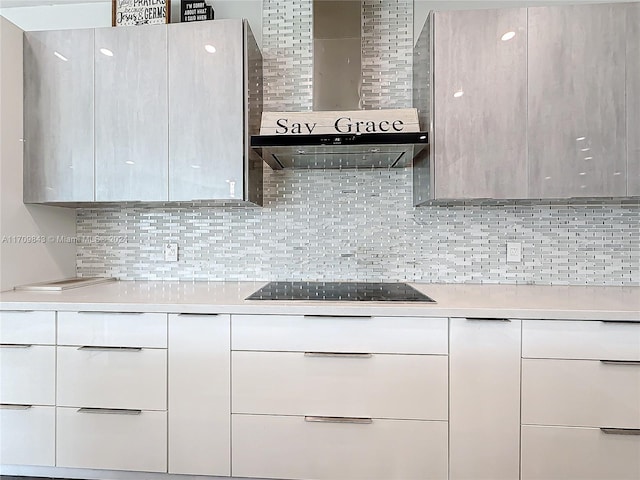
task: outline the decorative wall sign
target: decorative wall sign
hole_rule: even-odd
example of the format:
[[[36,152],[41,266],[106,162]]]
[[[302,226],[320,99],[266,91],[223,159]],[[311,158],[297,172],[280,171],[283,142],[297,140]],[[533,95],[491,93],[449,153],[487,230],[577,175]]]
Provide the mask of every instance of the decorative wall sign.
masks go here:
[[[407,109],[366,110],[348,111],[319,111],[297,112],[263,112],[260,134],[265,135],[327,134],[336,133],[387,133],[420,132],[417,110],[413,108]]]
[[[122,26],[145,25],[170,23],[170,14],[171,0],[112,0],[112,26]]]
[[[207,20],[214,20],[214,12],[211,6],[207,5],[204,0],[182,0],[181,5],[181,22],[189,22]]]

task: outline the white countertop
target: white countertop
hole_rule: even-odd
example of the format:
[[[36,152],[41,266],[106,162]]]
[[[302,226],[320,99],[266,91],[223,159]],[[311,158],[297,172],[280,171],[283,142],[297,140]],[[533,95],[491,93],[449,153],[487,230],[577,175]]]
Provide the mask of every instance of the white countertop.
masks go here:
[[[410,284],[436,301],[435,303],[293,301],[248,301],[243,299],[268,282],[172,282],[121,281],[113,283],[84,287],[58,292],[9,291],[0,293],[0,310],[115,311],[128,312],[267,314],[293,314],[427,316],[436,317],[487,317],[533,319],[607,320],[627,321],[640,320],[640,287],[554,286],[452,284]]]

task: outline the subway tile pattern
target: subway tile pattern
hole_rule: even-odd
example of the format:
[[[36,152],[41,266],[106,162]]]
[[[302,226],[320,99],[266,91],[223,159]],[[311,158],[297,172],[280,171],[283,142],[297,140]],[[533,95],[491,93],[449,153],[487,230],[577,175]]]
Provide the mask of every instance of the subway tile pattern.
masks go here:
[[[412,76],[413,48],[413,0],[362,0],[362,74],[361,103],[364,109],[397,108],[412,108]]]
[[[607,285],[640,285],[640,202],[636,200],[603,200],[573,204],[522,202],[449,203],[412,208],[411,169],[273,171],[265,169],[265,207],[212,206],[202,203],[177,206],[149,207],[130,205],[120,208],[78,210],[78,273],[83,276],[112,276],[128,280],[324,280]],[[506,263],[506,245],[510,241],[523,243],[523,263]],[[163,244],[172,242],[180,244],[179,262],[163,261]]]
[[[264,111],[303,111],[312,109],[313,75],[313,0],[263,0],[263,43],[262,50],[264,70]]]

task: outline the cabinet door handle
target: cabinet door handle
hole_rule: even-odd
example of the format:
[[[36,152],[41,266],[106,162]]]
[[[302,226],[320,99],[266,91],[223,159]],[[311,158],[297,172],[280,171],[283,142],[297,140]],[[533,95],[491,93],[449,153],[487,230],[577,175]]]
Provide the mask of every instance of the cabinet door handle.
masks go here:
[[[305,416],[304,418],[305,422],[325,423],[360,424],[369,424],[373,423],[372,418],[364,417],[343,417],[321,416]]]
[[[341,358],[370,358],[374,355],[370,353],[361,353],[341,352],[337,353],[331,352],[305,352],[304,355],[306,357],[318,357]]]
[[[118,409],[98,408],[94,408],[84,407],[77,410],[78,413],[103,414],[128,415],[140,415],[142,412],[142,410],[134,409]]]
[[[0,348],[28,348],[32,347],[32,344],[0,344]]]
[[[180,313],[176,315],[179,316],[204,316],[211,317],[218,316],[221,314],[213,313]]]
[[[511,322],[511,320],[506,318],[502,318],[484,317],[466,317],[465,319],[468,321],[476,321],[497,322]]]
[[[31,313],[35,311],[33,310],[2,310],[1,309],[0,314],[7,313]]]
[[[98,351],[110,351],[133,352],[138,352],[142,351],[142,347],[125,347],[103,346],[80,346],[77,350]]]
[[[9,404],[4,403],[0,404],[0,409],[17,410],[27,410],[33,407],[31,406],[33,405],[21,404]]]
[[[601,427],[600,429],[603,433],[607,434],[618,435],[629,435],[640,436],[640,429],[626,428],[619,428]]]
[[[366,320],[368,319],[372,319],[372,316],[350,315],[304,315],[304,318],[311,319],[341,319],[339,318],[348,319],[362,319]]]
[[[106,314],[113,315],[142,315],[145,313],[143,312],[123,312],[101,311],[78,311],[78,313],[83,314],[93,314],[102,315]]]
[[[630,320],[626,321],[622,320],[598,320],[603,323],[620,324],[640,324],[640,320]]]
[[[636,365],[636,366],[640,365],[640,361],[636,361],[616,360],[600,360],[601,363],[611,365]]]

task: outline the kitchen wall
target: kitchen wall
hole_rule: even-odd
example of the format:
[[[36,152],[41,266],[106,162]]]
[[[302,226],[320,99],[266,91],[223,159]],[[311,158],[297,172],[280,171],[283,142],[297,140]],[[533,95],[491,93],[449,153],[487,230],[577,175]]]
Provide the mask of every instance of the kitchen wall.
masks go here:
[[[9,289],[16,285],[75,276],[76,256],[75,244],[69,243],[75,239],[76,223],[74,210],[44,206],[25,206],[22,202],[23,156],[22,109],[23,82],[22,73],[22,30],[0,16],[0,207],[0,291]]]
[[[199,202],[179,207],[127,205],[105,209],[78,209],[77,214],[77,269],[81,275],[110,275],[125,279],[205,280],[331,279],[336,280],[413,280],[437,282],[640,285],[640,252],[638,246],[640,219],[637,201],[605,200],[576,202],[507,202],[450,204],[417,208],[411,206],[411,170],[272,171],[265,166],[265,207],[213,207]],[[262,23],[266,110],[308,110],[312,106],[311,0],[264,0]],[[363,23],[371,28],[363,55],[364,75],[371,76],[368,108],[410,106],[411,74],[402,61],[410,58],[412,45],[404,36],[414,21],[411,1],[365,0]],[[522,242],[523,263],[506,264],[506,241]],[[180,244],[180,261],[164,262],[161,247],[170,241]],[[383,5],[403,7],[392,15],[383,14]],[[398,31],[400,40],[389,43]]]

